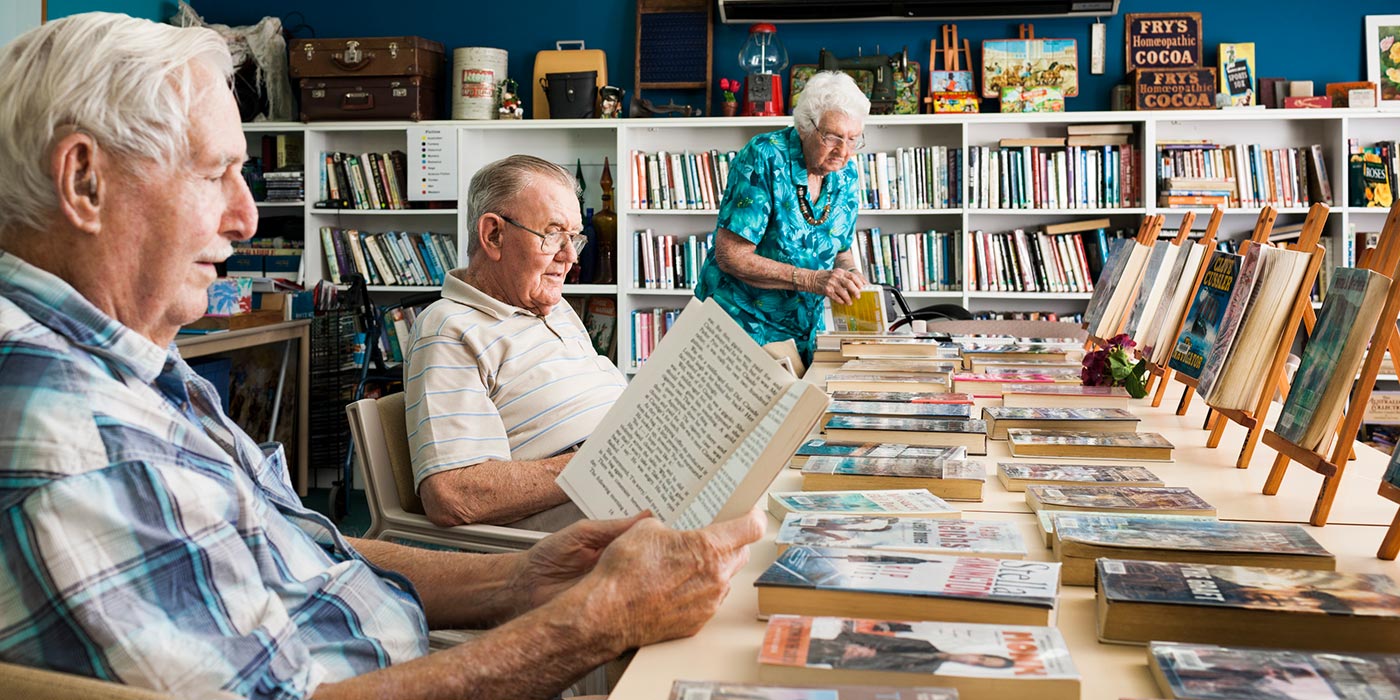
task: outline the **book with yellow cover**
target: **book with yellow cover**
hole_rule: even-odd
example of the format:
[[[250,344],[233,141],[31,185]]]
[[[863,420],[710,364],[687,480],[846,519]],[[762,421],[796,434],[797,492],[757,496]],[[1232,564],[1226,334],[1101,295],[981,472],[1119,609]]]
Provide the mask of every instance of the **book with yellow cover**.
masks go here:
[[[832,331],[850,333],[854,332],[883,333],[889,329],[889,322],[886,307],[885,292],[882,288],[873,286],[862,289],[859,295],[848,305],[833,301],[831,307],[833,322]]]

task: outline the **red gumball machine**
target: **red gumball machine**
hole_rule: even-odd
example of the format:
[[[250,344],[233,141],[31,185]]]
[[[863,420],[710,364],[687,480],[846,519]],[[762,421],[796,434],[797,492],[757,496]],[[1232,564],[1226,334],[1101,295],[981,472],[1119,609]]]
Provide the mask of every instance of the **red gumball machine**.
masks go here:
[[[773,24],[759,23],[751,26],[748,38],[739,53],[739,62],[746,75],[745,82],[743,116],[782,116],[785,112],[781,73],[788,65],[788,53],[776,36],[776,28]]]

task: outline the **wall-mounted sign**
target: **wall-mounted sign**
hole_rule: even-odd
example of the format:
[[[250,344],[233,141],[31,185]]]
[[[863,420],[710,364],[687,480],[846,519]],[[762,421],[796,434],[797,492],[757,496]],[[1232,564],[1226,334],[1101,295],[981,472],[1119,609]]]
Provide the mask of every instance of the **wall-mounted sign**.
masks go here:
[[[1203,68],[1139,69],[1134,72],[1134,103],[1137,110],[1215,109],[1216,68]]]
[[[1197,12],[1176,13],[1145,13],[1127,14],[1125,20],[1125,44],[1126,71],[1131,72],[1139,68],[1174,68],[1197,67],[1202,65],[1202,27],[1201,14]]]

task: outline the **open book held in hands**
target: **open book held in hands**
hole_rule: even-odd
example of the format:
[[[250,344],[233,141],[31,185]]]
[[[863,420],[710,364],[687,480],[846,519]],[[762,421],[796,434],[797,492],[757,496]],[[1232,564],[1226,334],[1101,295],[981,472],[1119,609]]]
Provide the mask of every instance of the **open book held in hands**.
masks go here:
[[[594,432],[556,480],[565,493],[590,519],[626,517],[648,509],[665,523],[681,529],[692,529],[746,513],[756,504],[778,472],[786,465],[826,409],[829,400],[820,389],[791,375],[757,345],[713,300],[691,302]]]

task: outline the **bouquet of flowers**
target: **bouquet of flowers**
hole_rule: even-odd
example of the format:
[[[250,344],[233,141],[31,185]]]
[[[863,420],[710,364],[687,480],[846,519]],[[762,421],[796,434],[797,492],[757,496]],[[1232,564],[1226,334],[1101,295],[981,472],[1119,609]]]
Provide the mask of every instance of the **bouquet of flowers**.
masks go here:
[[[1086,354],[1082,362],[1081,379],[1085,386],[1123,386],[1133,398],[1143,398],[1146,394],[1144,378],[1147,368],[1147,360],[1134,361],[1130,351],[1136,344],[1128,334],[1120,334],[1107,341],[1104,347]]]

